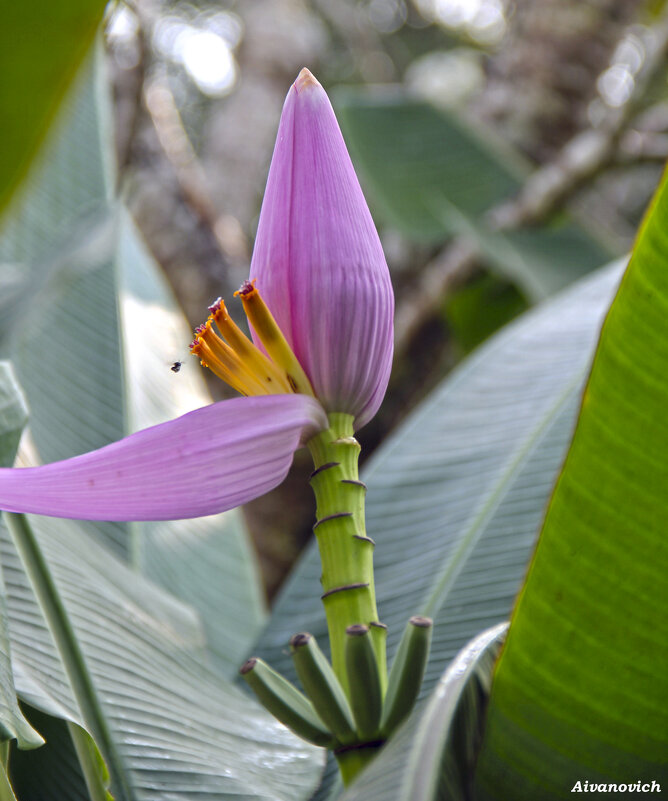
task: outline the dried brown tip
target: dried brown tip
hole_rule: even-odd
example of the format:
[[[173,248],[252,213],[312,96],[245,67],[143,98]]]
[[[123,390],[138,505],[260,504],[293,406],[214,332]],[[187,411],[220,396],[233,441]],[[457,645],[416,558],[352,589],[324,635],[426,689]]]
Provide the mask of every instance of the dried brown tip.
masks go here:
[[[248,673],[253,670],[257,662],[257,657],[251,657],[242,665],[239,671],[240,675],[244,675]]]
[[[410,618],[409,622],[413,625],[419,627],[425,628],[429,628],[434,624],[431,618],[420,616],[415,616]]]
[[[361,624],[354,624],[346,628],[346,634],[353,636],[362,636],[368,633],[369,629],[367,625]]]
[[[292,649],[296,649],[305,646],[312,639],[312,635],[307,632],[301,632],[292,636],[289,643]]]
[[[294,84],[296,91],[300,92],[304,89],[310,87],[319,87],[320,85],[316,78],[313,75],[308,68],[304,67],[300,72]]]

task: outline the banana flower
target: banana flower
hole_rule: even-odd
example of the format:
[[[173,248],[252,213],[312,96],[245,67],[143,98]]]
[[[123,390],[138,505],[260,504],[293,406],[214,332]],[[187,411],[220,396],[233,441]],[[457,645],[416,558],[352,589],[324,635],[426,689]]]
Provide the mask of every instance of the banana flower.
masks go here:
[[[70,518],[110,520],[156,520],[194,517],[221,512],[260,496],[284,481],[295,451],[328,427],[331,413],[350,415],[357,430],[374,416],[386,391],[392,356],[393,293],[382,248],[327,95],[311,73],[304,68],[290,90],[283,109],[262,208],[248,282],[238,291],[251,324],[252,342],[233,324],[222,301],[216,302],[206,323],[196,330],[191,352],[244,396],[215,403],[159,425],[138,432],[98,450],[44,466],[0,470],[0,509]]]

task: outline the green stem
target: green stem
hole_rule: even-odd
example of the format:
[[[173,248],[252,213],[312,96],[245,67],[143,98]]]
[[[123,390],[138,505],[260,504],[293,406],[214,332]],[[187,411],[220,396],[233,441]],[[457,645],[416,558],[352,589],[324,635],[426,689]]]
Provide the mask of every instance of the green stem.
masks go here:
[[[344,786],[348,787],[353,781],[364,767],[371,762],[376,755],[383,742],[377,743],[370,743],[360,747],[343,751],[335,755]]]
[[[386,629],[378,620],[373,573],[373,541],[366,536],[364,509],[366,487],[359,479],[358,470],[359,444],[354,437],[352,416],[333,412],[329,416],[330,428],[313,438],[308,444],[316,468],[310,480],[316,499],[316,522],[314,529],[320,552],[322,567],[323,602],[325,609],[329,633],[332,667],[349,696],[349,687],[345,661],[346,628],[359,623],[370,626],[383,694],[386,686],[387,676],[385,649]]]
[[[70,721],[66,721],[67,725],[78,759],[81,768],[91,801],[114,801],[108,789],[109,785],[109,773],[95,742],[85,729]]]
[[[107,761],[112,777],[117,800],[131,799],[134,794],[128,783],[125,766],[121,755],[116,745],[82,650],[55,582],[37,539],[25,516],[21,514],[5,513],[5,519],[20,557],[56,646],[75,699],[78,704],[84,724]]]
[[[17,801],[16,797],[14,793],[7,774],[6,768],[0,768],[0,801]]]
[[[9,766],[10,744],[10,740],[0,741],[0,801],[17,801],[15,794],[9,780]]]

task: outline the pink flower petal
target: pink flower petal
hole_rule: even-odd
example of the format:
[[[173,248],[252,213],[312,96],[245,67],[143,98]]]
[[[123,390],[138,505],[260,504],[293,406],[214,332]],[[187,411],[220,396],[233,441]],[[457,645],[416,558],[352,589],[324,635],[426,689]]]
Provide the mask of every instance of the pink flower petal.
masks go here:
[[[67,460],[33,468],[0,469],[0,509],[71,518],[105,520],[158,520],[197,517],[225,511],[263,494],[282,482],[291,464],[294,451],[327,425],[326,415],[316,400],[302,395],[273,395],[228,400],[196,410],[174,420],[141,431],[103,448]]]
[[[327,410],[354,414],[357,428],[372,418],[381,402],[388,382],[392,359],[394,298],[383,250],[327,95],[309,72],[304,69],[288,94],[282,115],[262,208],[250,273],[308,375],[317,395]]]

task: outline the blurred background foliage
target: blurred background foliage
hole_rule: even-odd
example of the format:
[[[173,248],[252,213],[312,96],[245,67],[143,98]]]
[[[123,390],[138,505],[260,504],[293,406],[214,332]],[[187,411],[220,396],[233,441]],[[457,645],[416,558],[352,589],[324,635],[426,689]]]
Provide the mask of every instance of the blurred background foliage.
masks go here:
[[[389,395],[378,417],[360,433],[365,456],[463,355],[528,306],[631,247],[635,229],[668,155],[668,101],[665,90],[668,19],[663,3],[634,0],[228,0],[191,2],[132,0],[108,6],[104,37],[114,92],[119,187],[153,253],[164,268],[192,326],[199,324],[217,295],[230,296],[247,274],[263,190],[284,94],[302,66],[308,66],[330,93],[380,232],[397,291],[396,358]],[[246,509],[271,597],[310,534],[312,501],[304,478],[309,470],[306,458],[297,458],[290,481]],[[215,399],[227,391],[219,381],[209,383]],[[186,359],[188,342],[173,360]]]

